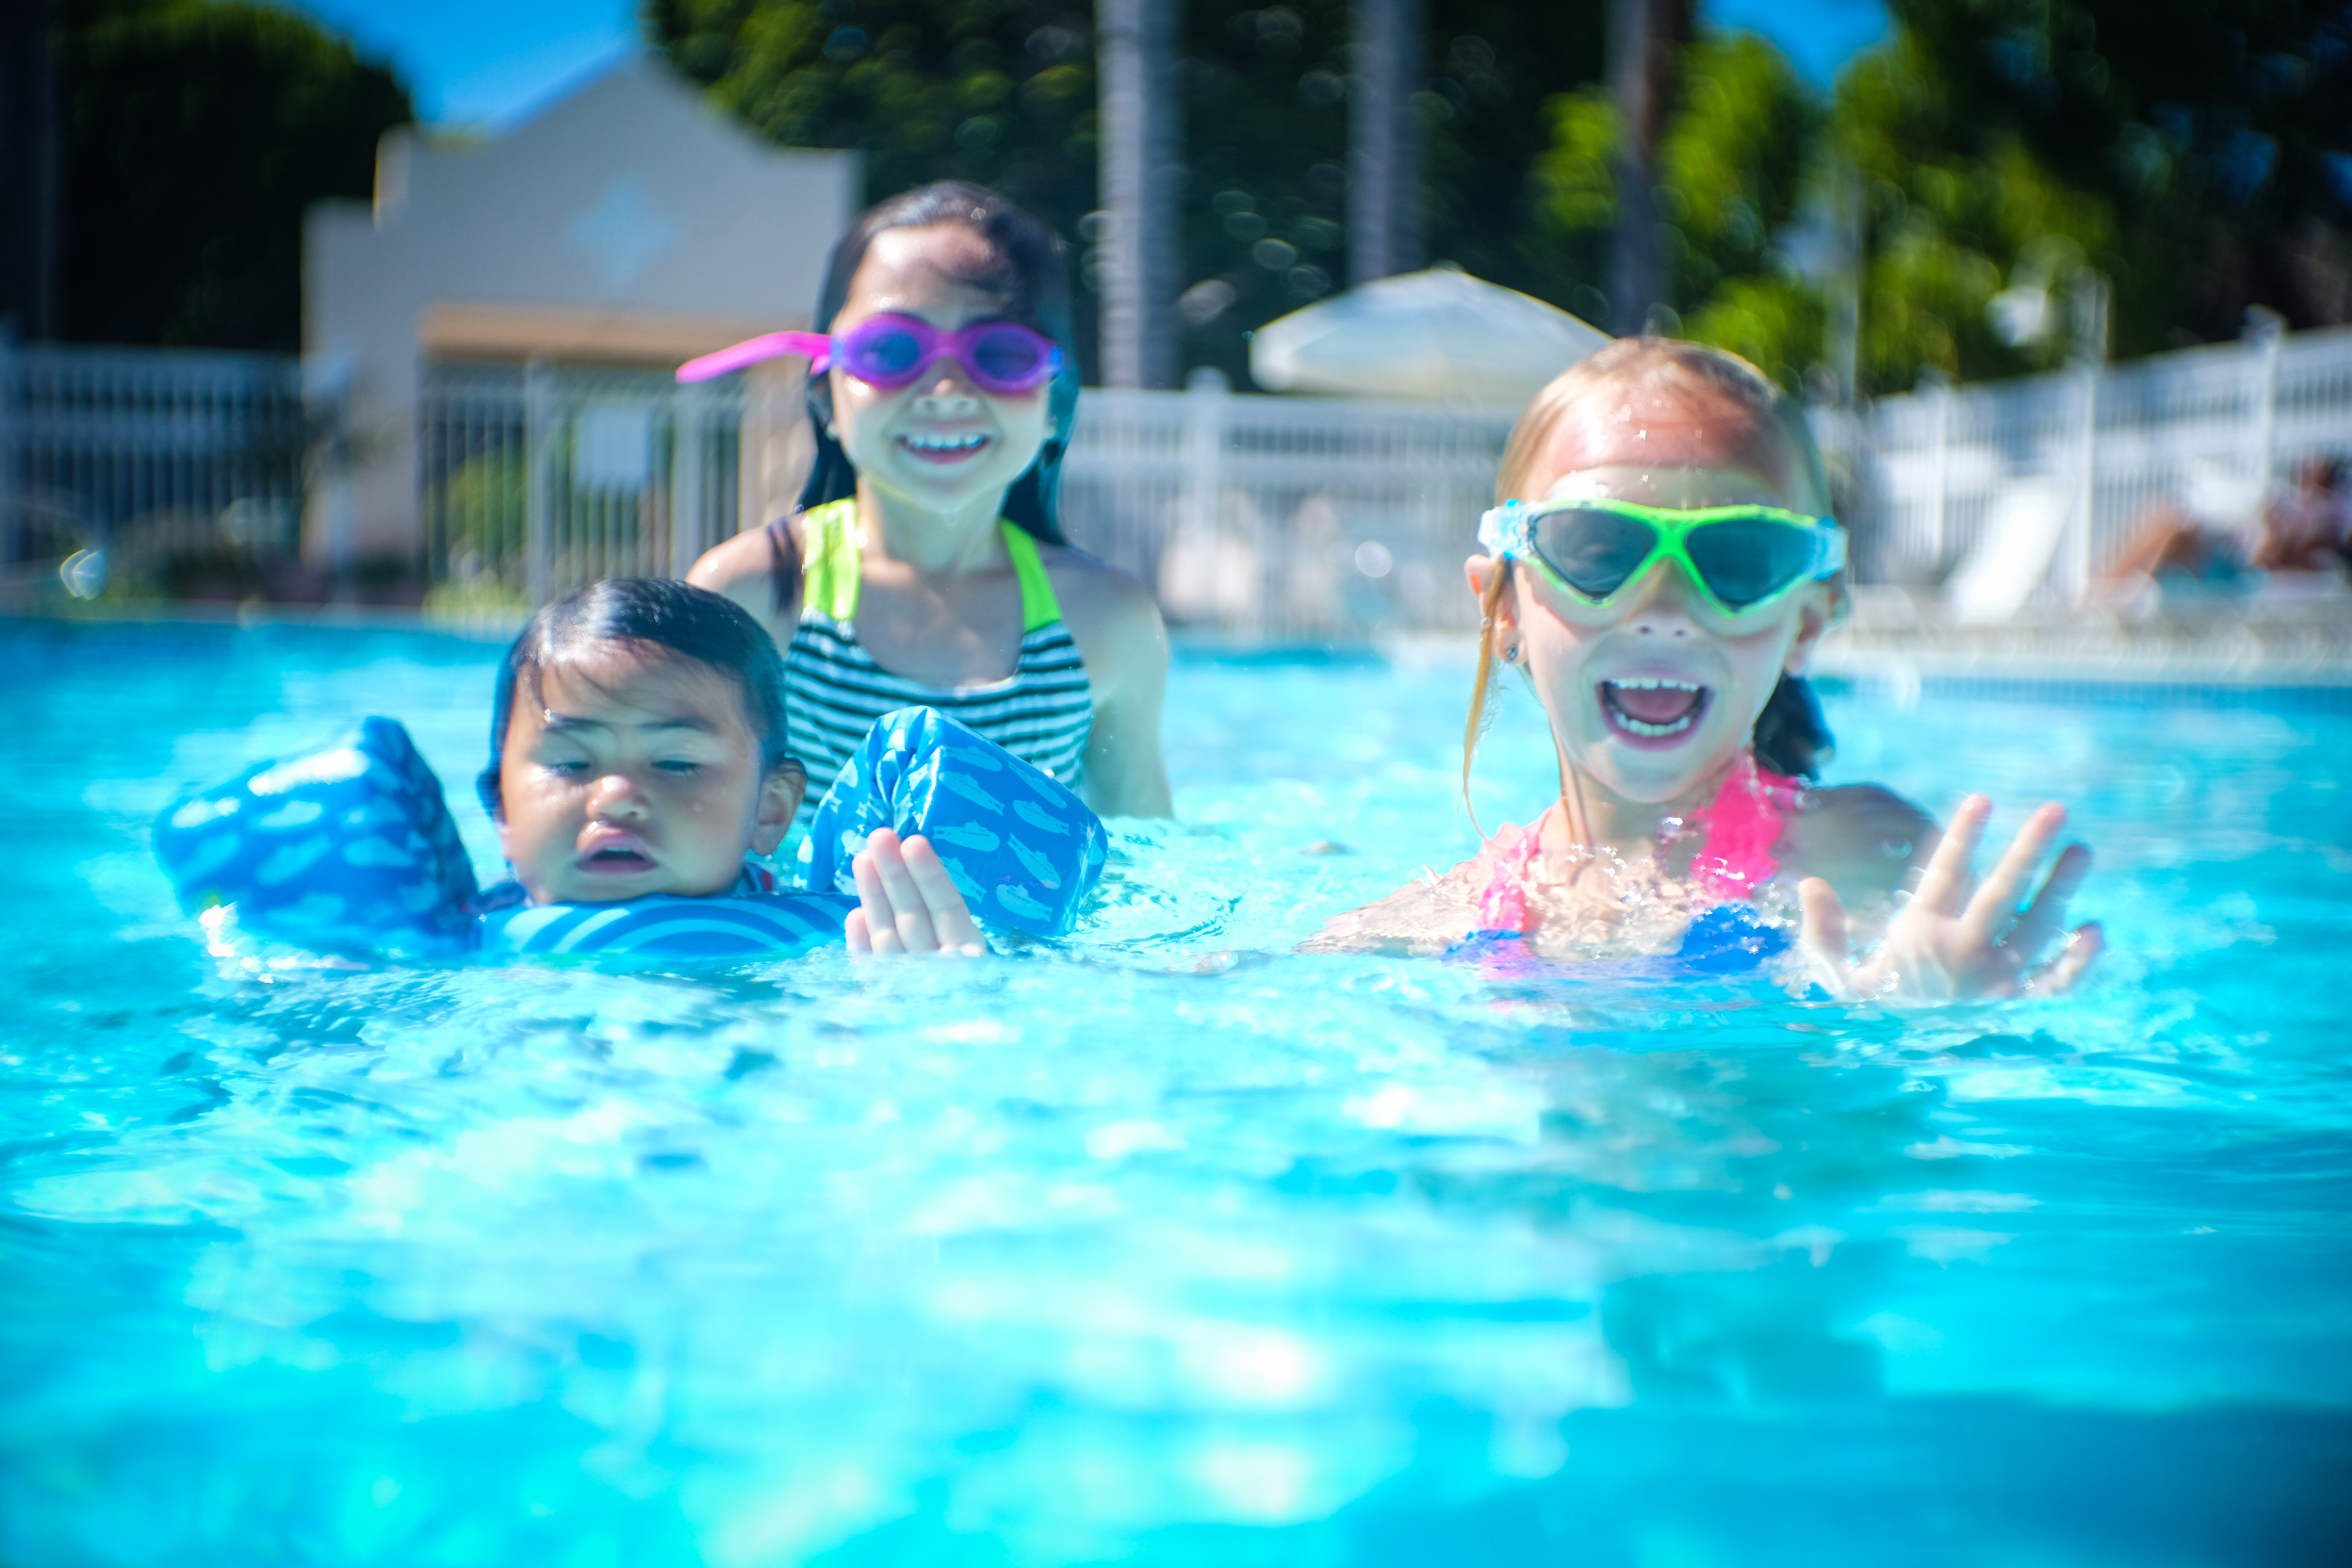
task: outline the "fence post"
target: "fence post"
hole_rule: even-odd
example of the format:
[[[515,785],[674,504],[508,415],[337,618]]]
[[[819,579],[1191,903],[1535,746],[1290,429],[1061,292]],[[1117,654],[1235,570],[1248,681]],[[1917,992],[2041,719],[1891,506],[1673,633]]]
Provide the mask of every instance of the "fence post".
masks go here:
[[[1951,425],[1954,392],[1949,380],[1941,380],[1936,389],[1936,416],[1932,468],[1934,490],[1931,508],[1928,564],[1931,570],[1941,570],[1947,547]]]
[[[672,392],[673,428],[669,576],[683,580],[704,547],[704,459],[705,387],[700,384],[690,384]]]
[[[2266,311],[2257,318],[2249,311],[2249,324],[2257,337],[2255,422],[2252,444],[2255,456],[2258,509],[2268,501],[2274,478],[2276,458],[2276,402],[2279,361],[2283,335],[2281,318]]]
[[[315,503],[317,554],[338,582],[349,573],[354,546],[356,507],[352,477],[355,441],[351,426],[351,363],[341,356],[305,356],[299,368],[301,406],[306,426],[302,507],[310,514]],[[429,579],[440,575],[428,539],[426,560]],[[419,429],[420,485],[424,449]]]
[[[2097,363],[2086,362],[2080,367],[2082,421],[2078,446],[2075,503],[2062,537],[2056,569],[2062,595],[2069,605],[2080,605],[2088,595],[2091,578],[2092,540],[2096,494],[2097,439],[2101,368]]]
[[[1213,580],[1221,587],[1225,566],[1222,530],[1222,458],[1229,401],[1228,384],[1222,373],[1212,368],[1200,368],[1191,372],[1186,390],[1187,436],[1183,494],[1183,516],[1187,533],[1214,548],[1217,569]],[[1253,632],[1265,617],[1264,594],[1253,590],[1251,617]]]
[[[545,359],[532,359],[524,370],[524,400],[526,475],[526,580],[528,594],[534,607],[546,604],[552,596],[551,500],[547,474],[555,425],[551,372]]]

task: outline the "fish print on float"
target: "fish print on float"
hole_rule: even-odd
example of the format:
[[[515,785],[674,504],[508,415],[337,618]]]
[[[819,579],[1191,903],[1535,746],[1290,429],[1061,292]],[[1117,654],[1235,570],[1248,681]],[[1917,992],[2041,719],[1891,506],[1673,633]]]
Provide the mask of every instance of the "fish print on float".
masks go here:
[[[927,706],[887,712],[875,722],[818,808],[800,853],[801,881],[809,890],[855,894],[851,861],[872,832],[882,827],[929,839],[977,920],[1051,939],[1071,930],[1107,859],[1108,838],[1100,821],[1068,787],[958,722]]]
[[[371,716],[320,748],[252,768],[227,783],[186,796],[159,816],[153,830],[155,852],[184,907],[215,929],[231,918],[238,930],[327,953],[410,956],[463,952],[474,944],[478,883],[437,780],[398,721]]]

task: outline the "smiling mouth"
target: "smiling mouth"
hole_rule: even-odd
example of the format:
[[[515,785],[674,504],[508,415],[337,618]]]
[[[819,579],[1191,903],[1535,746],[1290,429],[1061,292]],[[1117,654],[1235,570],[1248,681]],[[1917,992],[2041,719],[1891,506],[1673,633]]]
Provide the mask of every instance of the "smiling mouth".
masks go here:
[[[1669,738],[1695,727],[1711,700],[1711,689],[1702,684],[1673,679],[1642,678],[1599,683],[1598,692],[1602,710],[1610,722],[1632,736],[1649,740]]]
[[[925,462],[942,463],[958,461],[977,453],[992,439],[985,433],[946,434],[927,433],[902,434],[898,439],[916,457]]]

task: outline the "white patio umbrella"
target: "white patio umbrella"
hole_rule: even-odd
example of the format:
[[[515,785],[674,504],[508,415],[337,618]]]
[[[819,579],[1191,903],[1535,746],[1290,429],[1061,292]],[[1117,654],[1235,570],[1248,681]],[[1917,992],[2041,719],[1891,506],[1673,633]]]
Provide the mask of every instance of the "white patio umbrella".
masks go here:
[[[1447,267],[1375,281],[1304,308],[1259,329],[1251,342],[1250,369],[1258,384],[1273,391],[1462,403],[1508,409],[1520,407],[1564,368],[1610,341],[1609,335],[1549,304]]]

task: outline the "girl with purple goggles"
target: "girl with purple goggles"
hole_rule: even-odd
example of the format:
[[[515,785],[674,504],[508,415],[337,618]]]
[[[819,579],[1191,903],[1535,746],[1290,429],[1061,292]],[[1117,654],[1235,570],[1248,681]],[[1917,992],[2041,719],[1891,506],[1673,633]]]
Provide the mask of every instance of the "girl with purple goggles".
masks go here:
[[[688,580],[729,596],[758,617],[785,654],[787,701],[796,743],[819,788],[849,767],[873,718],[899,707],[933,706],[1071,787],[1105,815],[1164,816],[1171,809],[1158,730],[1168,659],[1165,630],[1150,592],[1131,575],[1068,543],[1061,529],[1059,476],[1080,400],[1072,339],[1064,249],[1050,230],[991,190],[940,181],[888,199],[864,214],[833,249],[808,332],[772,332],[686,364],[677,379],[694,384],[788,354],[810,368],[799,386],[808,419],[797,465],[781,440],[743,466],[762,522],[706,550]],[[797,476],[799,497],[787,512],[766,485]]]
[[[1050,338],[1021,323],[1006,320],[985,321],[944,332],[913,316],[887,313],[868,318],[841,335],[784,331],[755,337],[688,362],[676,372],[679,384],[705,381],[771,358],[795,353],[811,359],[811,374],[821,374],[837,366],[855,378],[887,390],[910,385],[942,357],[954,359],[981,391],[1002,396],[1035,392],[1061,370],[1061,351]]]

